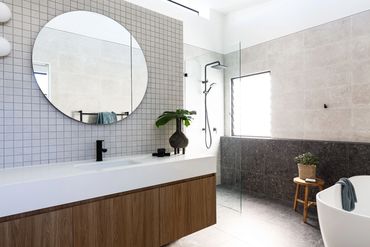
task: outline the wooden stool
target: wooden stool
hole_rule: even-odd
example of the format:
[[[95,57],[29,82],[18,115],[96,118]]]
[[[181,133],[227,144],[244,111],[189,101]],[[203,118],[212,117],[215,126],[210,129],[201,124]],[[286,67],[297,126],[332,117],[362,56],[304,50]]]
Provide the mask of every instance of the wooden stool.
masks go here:
[[[309,188],[311,187],[315,187],[319,188],[319,192],[323,190],[324,182],[325,184],[324,180],[316,178],[316,182],[307,182],[304,180],[297,177],[293,180],[296,185],[296,189],[294,201],[294,207],[293,205],[294,210],[296,210],[298,202],[303,204],[304,206],[303,220],[305,223],[307,222],[308,210],[311,205],[316,206],[316,202],[314,201],[310,201],[308,200],[309,192]],[[302,200],[298,198],[300,191],[300,186],[304,186],[304,200]]]

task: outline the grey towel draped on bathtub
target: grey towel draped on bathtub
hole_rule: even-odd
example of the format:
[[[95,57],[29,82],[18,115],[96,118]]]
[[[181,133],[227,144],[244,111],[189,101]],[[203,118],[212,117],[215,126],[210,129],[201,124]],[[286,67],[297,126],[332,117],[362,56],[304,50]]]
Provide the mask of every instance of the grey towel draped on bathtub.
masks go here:
[[[357,198],[355,190],[353,185],[349,179],[347,178],[342,178],[336,183],[341,185],[341,194],[342,204],[342,208],[347,211],[353,211],[355,208],[355,203],[357,203]]]

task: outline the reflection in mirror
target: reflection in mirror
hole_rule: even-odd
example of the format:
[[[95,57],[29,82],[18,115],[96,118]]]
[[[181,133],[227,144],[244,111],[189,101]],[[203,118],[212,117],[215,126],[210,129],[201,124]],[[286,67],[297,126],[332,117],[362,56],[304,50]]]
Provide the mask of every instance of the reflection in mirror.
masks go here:
[[[121,25],[108,17],[95,13],[84,11],[74,11],[59,16],[51,20],[40,32],[36,40],[33,50],[33,65],[34,75],[41,91],[56,108],[68,116],[84,123],[105,124],[113,123],[125,118],[137,108],[145,95],[148,79],[147,67],[144,55],[139,45],[132,35]]]

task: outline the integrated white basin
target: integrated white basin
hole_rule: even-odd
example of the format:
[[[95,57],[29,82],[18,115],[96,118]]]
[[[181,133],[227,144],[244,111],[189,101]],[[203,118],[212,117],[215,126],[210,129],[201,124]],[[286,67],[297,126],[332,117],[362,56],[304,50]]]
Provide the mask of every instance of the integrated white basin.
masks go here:
[[[74,165],[75,168],[87,170],[103,170],[115,168],[122,168],[126,166],[135,165],[142,163],[138,160],[131,159],[127,158],[128,159],[111,160],[100,162],[93,162],[78,164]]]
[[[116,158],[107,160],[102,162],[86,161],[59,164],[55,164],[16,168],[0,170],[0,218],[7,216],[65,204],[113,194],[157,185],[190,178],[216,173],[216,157],[212,155],[196,155],[186,154],[160,158],[149,155],[144,155]]]

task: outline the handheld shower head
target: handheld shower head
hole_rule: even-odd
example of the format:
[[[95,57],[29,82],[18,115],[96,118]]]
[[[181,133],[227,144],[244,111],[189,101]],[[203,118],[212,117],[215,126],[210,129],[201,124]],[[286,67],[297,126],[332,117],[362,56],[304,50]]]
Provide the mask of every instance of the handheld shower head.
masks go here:
[[[214,85],[216,85],[216,83],[211,83],[208,89],[202,92],[205,94],[208,94]]]

